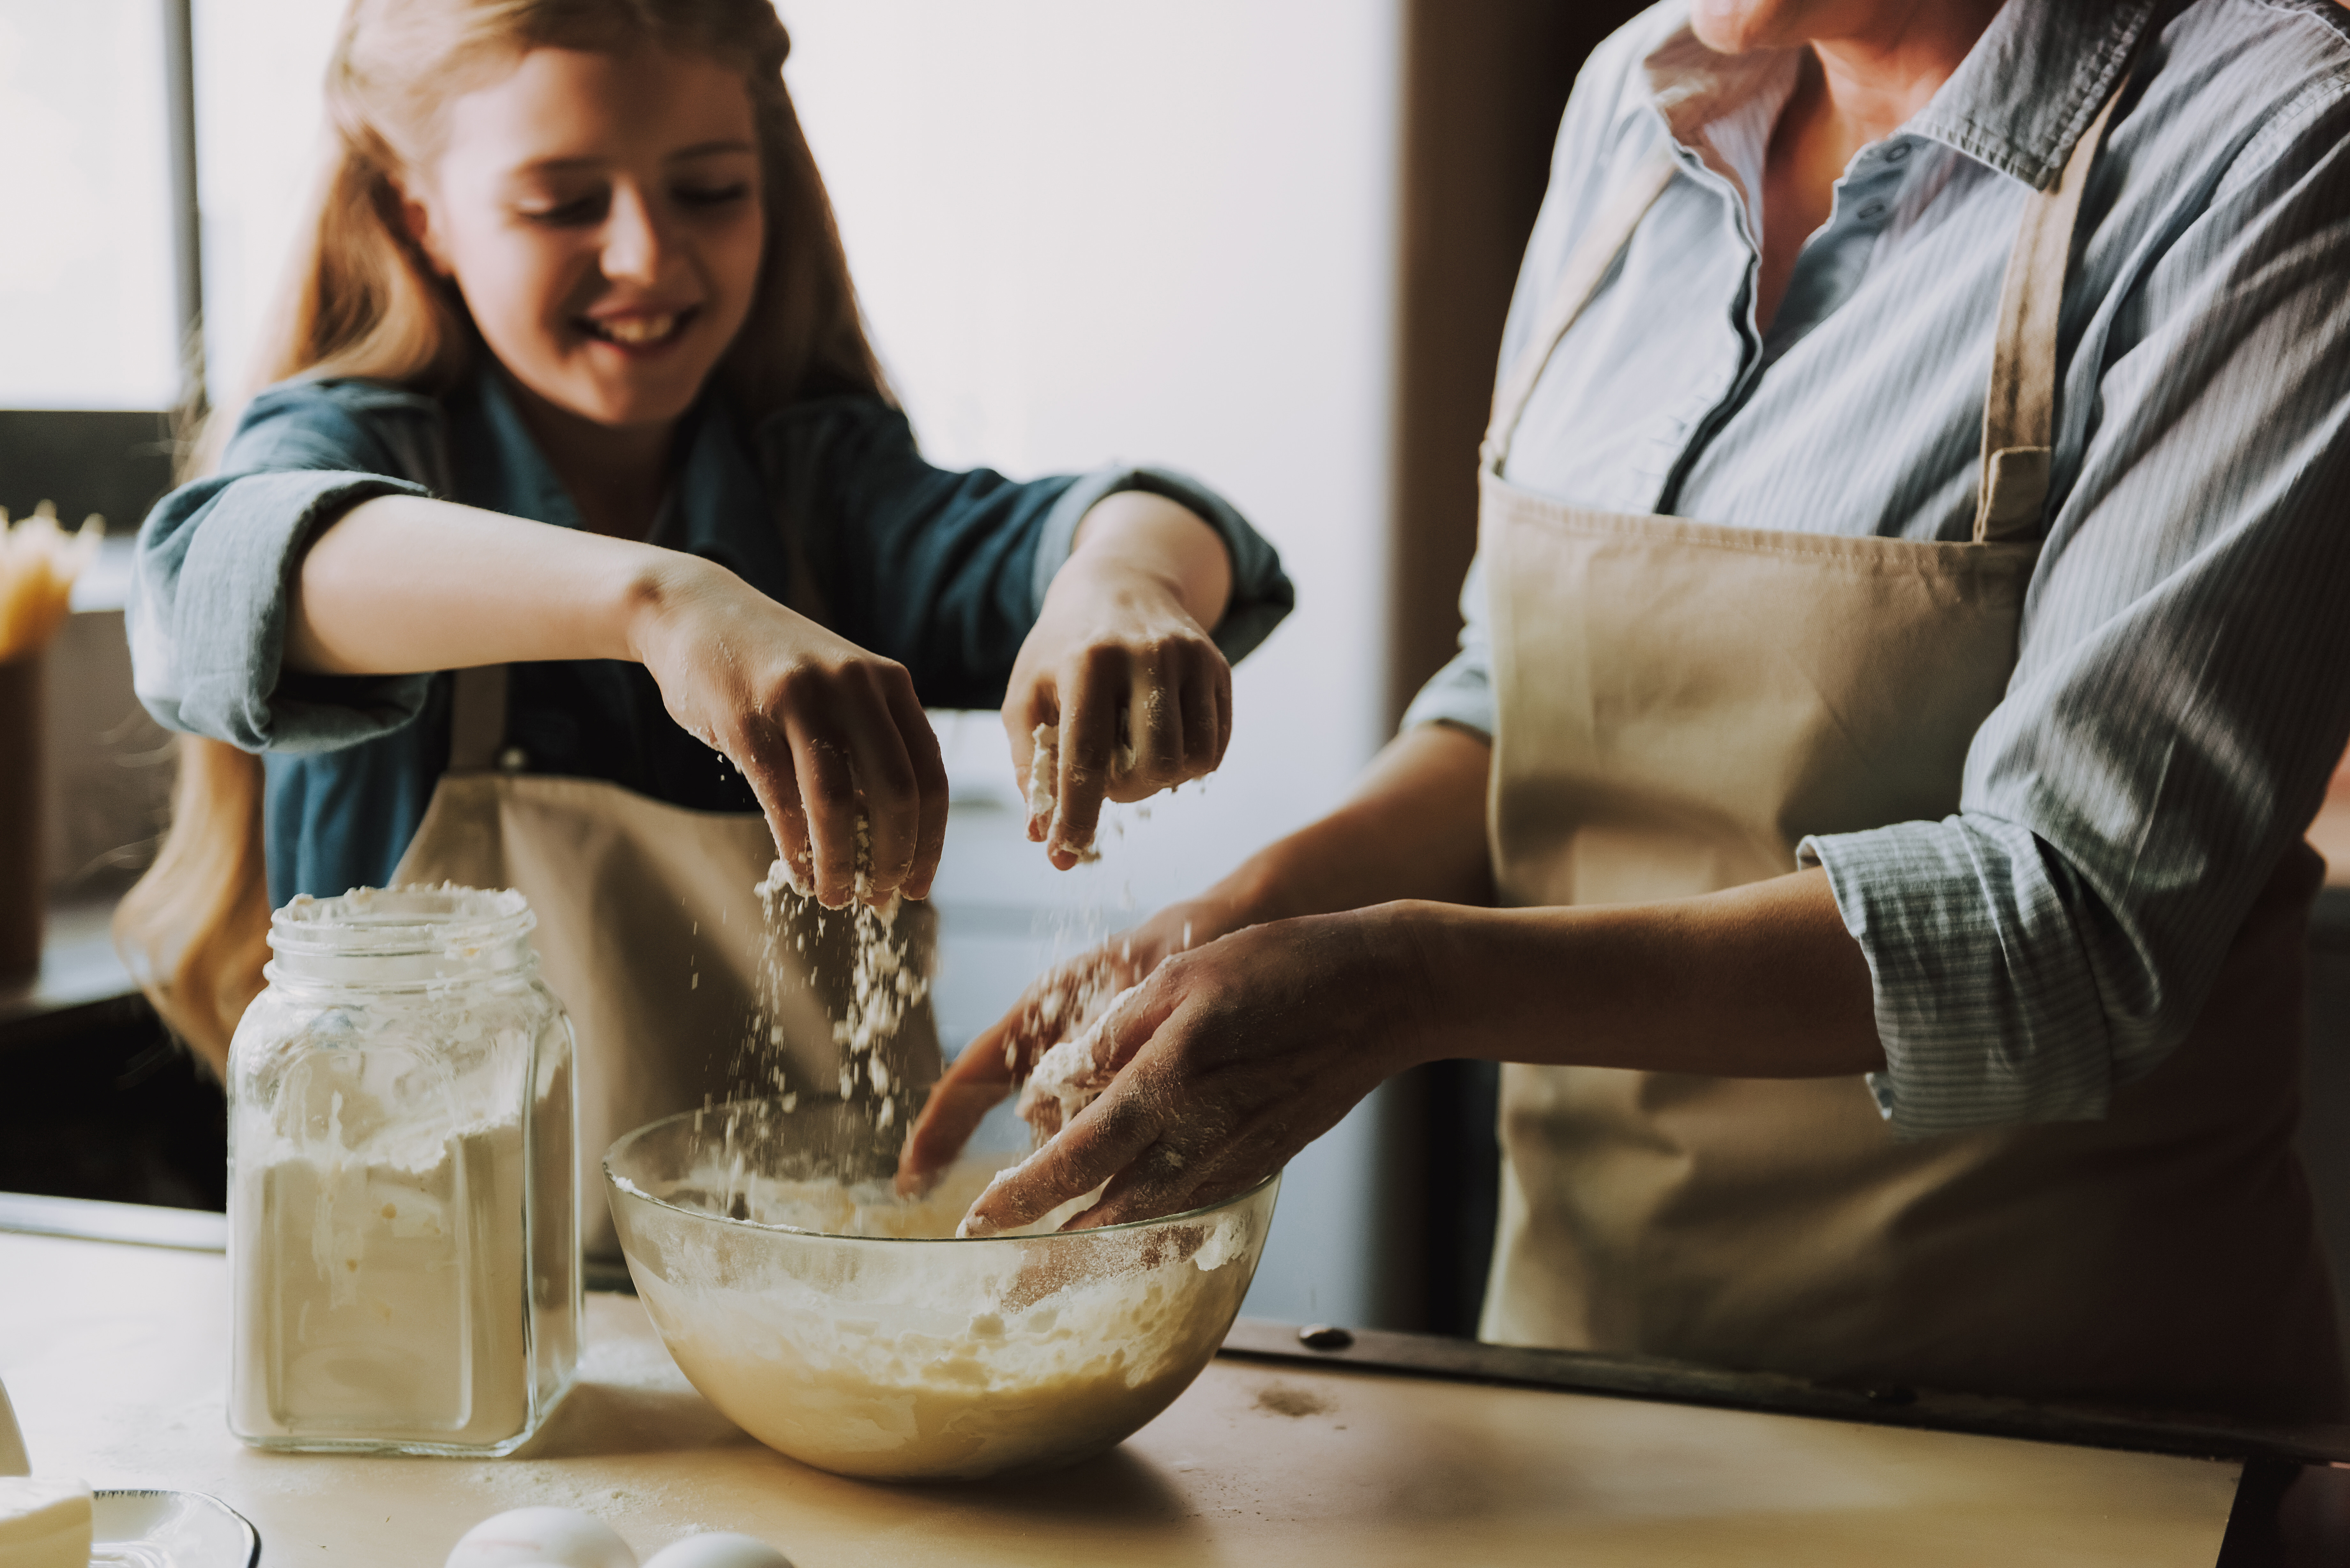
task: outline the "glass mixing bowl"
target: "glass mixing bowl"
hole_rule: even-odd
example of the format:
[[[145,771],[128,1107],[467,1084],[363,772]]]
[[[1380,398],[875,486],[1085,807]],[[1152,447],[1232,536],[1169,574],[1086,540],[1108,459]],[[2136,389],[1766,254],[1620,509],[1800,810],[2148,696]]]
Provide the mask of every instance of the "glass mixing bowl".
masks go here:
[[[661,1119],[619,1140],[604,1162],[618,1235],[641,1299],[679,1367],[712,1404],[760,1441],[802,1462],[839,1474],[888,1480],[957,1480],[1071,1464],[1113,1447],[1171,1404],[1213,1355],[1241,1307],[1271,1225],[1279,1176],[1218,1205],[1154,1220],[1052,1234],[1058,1212],[1026,1233],[958,1241],[952,1228],[989,1178],[1016,1154],[970,1155],[918,1204],[892,1199],[868,1106],[803,1098],[791,1111],[768,1099]]]

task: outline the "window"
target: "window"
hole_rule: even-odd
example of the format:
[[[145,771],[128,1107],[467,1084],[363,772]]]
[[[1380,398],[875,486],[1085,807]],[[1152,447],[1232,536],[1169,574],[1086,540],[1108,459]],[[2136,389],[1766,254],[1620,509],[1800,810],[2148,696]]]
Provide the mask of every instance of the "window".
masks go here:
[[[68,4],[8,5],[0,16],[0,210],[7,221],[0,249],[0,408],[153,410],[178,399],[180,377],[163,5],[157,0],[73,0]]]
[[[235,404],[247,390],[250,354],[311,196],[325,149],[321,84],[344,6],[336,0],[199,0],[193,17],[198,184],[202,194],[207,381],[214,403]]]

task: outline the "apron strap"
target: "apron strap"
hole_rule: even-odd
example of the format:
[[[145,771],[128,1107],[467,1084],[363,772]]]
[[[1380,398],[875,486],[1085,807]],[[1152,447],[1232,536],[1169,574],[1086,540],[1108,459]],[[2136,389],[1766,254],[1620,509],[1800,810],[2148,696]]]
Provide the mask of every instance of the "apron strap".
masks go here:
[[[449,772],[454,774],[492,772],[504,742],[510,668],[503,663],[457,670],[453,674]]]
[[[1557,344],[1594,296],[1646,215],[1679,171],[1669,140],[1659,148],[1604,208],[1587,237],[1574,251],[1547,299],[1535,330],[1497,388],[1480,461],[1484,469],[1498,475],[1520,417]]]
[[[2082,195],[2112,114],[2130,78],[2126,70],[2091,124],[2074,144],[2055,187],[2029,197],[2004,277],[1982,431],[1979,501],[1972,535],[1977,544],[2027,537],[2039,529],[2048,491],[2057,383],[2056,357],[2059,318]]]

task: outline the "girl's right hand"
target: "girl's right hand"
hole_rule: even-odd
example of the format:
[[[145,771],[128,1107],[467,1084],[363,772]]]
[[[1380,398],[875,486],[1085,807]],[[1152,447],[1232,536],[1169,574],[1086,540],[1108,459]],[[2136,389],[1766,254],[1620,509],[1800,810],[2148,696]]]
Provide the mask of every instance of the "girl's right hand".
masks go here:
[[[940,748],[904,666],[858,647],[768,597],[723,567],[689,556],[644,581],[629,639],[678,724],[731,759],[754,790],[794,881],[836,909],[860,897],[879,905],[893,894],[926,898],[941,860],[948,814],[948,784]],[[868,819],[869,859],[862,887],[858,881],[858,818]]]
[[[1201,899],[1169,906],[1141,924],[1050,970],[1031,984],[1003,1019],[971,1042],[935,1085],[908,1135],[897,1177],[898,1189],[910,1195],[927,1189],[941,1170],[954,1160],[985,1114],[1025,1080],[1045,1049],[1084,1030],[1118,994],[1145,979],[1170,956],[1210,942],[1246,922],[1223,907]]]

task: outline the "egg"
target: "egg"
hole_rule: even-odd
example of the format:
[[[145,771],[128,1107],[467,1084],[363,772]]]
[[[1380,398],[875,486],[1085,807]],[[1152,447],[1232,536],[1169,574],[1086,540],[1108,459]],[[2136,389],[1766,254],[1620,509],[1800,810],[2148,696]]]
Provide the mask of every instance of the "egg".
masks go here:
[[[666,1546],[646,1562],[643,1568],[794,1568],[787,1558],[763,1542],[740,1533],[711,1532],[688,1535]]]
[[[446,1559],[445,1568],[639,1568],[633,1552],[617,1533],[598,1520],[572,1509],[542,1506],[513,1510],[484,1521],[463,1535]]]

